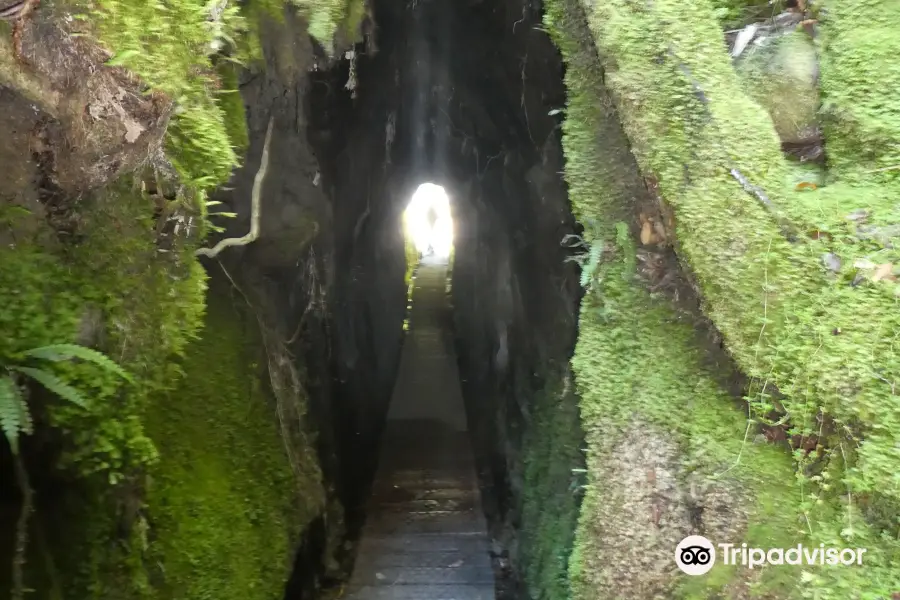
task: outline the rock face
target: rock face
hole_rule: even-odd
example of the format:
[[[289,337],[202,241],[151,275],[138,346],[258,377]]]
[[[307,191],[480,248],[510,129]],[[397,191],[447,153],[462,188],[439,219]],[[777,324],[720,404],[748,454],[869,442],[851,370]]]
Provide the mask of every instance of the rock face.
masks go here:
[[[884,135],[897,121],[880,110],[892,102],[881,96],[865,101],[882,119],[852,118],[867,113],[848,99],[864,100],[858,68],[875,60],[870,43],[855,35],[867,27],[863,3],[827,15],[831,43],[823,61],[822,80],[841,81],[847,93],[831,88],[828,114],[840,152],[829,164],[829,183],[821,191],[812,183],[785,189],[788,168],[772,116],[751,98],[720,41],[720,28],[707,4],[672,2],[641,6],[626,2],[585,3],[552,2],[549,16],[567,59],[570,99],[565,146],[571,198],[580,217],[598,223],[592,247],[602,256],[588,278],[592,291],[583,302],[574,367],[588,443],[588,489],[576,538],[577,560],[571,570],[577,597],[594,598],[596,589],[615,585],[616,572],[602,570],[603,559],[629,543],[622,529],[597,527],[614,507],[629,516],[632,499],[609,481],[625,481],[613,468],[630,449],[606,446],[609,440],[621,440],[636,415],[682,441],[677,460],[701,480],[725,487],[710,488],[701,517],[721,511],[731,516],[716,524],[691,519],[692,529],[766,548],[825,544],[852,545],[865,538],[880,556],[861,571],[819,571],[811,575],[728,569],[717,564],[709,578],[681,578],[678,573],[646,570],[619,590],[619,597],[797,597],[812,593],[835,599],[851,586],[887,598],[899,584],[886,565],[897,557],[898,545],[882,536],[884,520],[874,512],[850,531],[846,497],[889,507],[892,477],[874,475],[896,455],[889,437],[870,430],[860,448],[859,460],[840,454],[848,439],[825,422],[856,422],[852,405],[893,406],[892,389],[860,376],[867,367],[832,368],[863,348],[885,358],[880,367],[896,373],[893,353],[881,354],[882,332],[896,330],[896,312],[889,308],[890,286],[854,290],[823,271],[822,251],[841,247],[840,258],[873,251],[817,232],[848,231],[849,204],[855,200],[891,216],[894,210],[875,198],[847,150],[866,138],[873,155],[885,161]],[[617,145],[597,141],[596,131],[609,130],[607,106],[612,103],[646,187],[673,215],[674,244],[684,288],[666,291],[642,286],[647,264],[635,236],[633,178],[616,158]],[[739,412],[727,400],[732,385],[749,403]],[[734,362],[718,359],[713,372],[703,364],[718,355],[715,346],[724,347]],[[778,425],[755,437],[755,419]],[[686,294],[703,300],[693,308],[680,305]],[[816,407],[803,404],[813,389],[818,390]],[[881,181],[882,190],[892,189],[893,175]],[[817,527],[797,529],[808,517]],[[607,90],[611,103],[596,101]],[[675,503],[672,523],[682,518]],[[734,369],[751,378],[742,384]],[[722,501],[738,494],[738,505]],[[796,462],[789,461],[788,439]],[[695,334],[707,330],[707,342]],[[783,447],[767,447],[767,438]]]
[[[13,172],[42,180],[40,188],[44,194],[55,192],[62,194],[82,193],[92,190],[124,173],[128,173],[159,152],[172,109],[171,100],[161,95],[147,94],[143,83],[123,69],[105,65],[111,54],[85,37],[76,37],[79,22],[62,6],[50,4],[17,25],[19,33],[15,37],[0,36],[0,79],[5,101],[13,110],[4,111],[1,124],[4,139],[15,140],[17,144],[4,144],[3,162]],[[11,197],[26,193],[23,179],[14,177],[4,182],[0,195]]]
[[[67,409],[36,389],[30,397],[39,429],[22,447],[37,502],[27,548],[25,580],[37,598],[56,597],[60,588],[73,598],[278,598],[287,590],[294,597],[311,597],[342,569],[344,534],[358,523],[354,509],[374,466],[357,457],[371,455],[390,391],[402,333],[404,299],[402,238],[379,226],[355,237],[353,226],[335,231],[330,214],[349,194],[336,197],[317,174],[322,171],[307,138],[309,71],[319,58],[305,21],[290,7],[281,18],[260,16],[263,57],[240,74],[249,130],[246,164],[214,198],[243,217],[229,221],[224,235],[247,233],[251,186],[258,169],[266,125],[271,117],[277,125],[263,195],[260,243],[228,251],[209,263],[209,279],[194,255],[202,220],[189,211],[174,213],[176,177],[163,154],[162,138],[172,106],[162,95],[146,95],[141,82],[121,69],[104,65],[110,54],[70,33],[67,14],[54,4],[20,25],[23,52],[17,58],[6,30],[0,38],[0,130],[9,142],[0,146],[10,177],[0,182],[0,283],[2,298],[0,362],[4,367],[28,348],[73,341],[101,348],[135,376],[134,389],[121,390],[79,366],[73,384],[92,387],[90,410]],[[12,565],[20,499],[17,489],[4,486],[0,504],[2,564]],[[392,258],[396,277],[371,278],[364,286],[350,263],[384,267]],[[14,460],[5,445],[0,453],[0,469],[6,482]],[[165,177],[144,179],[136,169],[149,160]],[[10,589],[8,570],[1,570],[0,587]]]
[[[738,73],[745,82],[747,93],[761,104],[769,113],[783,144],[800,145],[814,143],[821,135],[818,120],[819,95],[818,90],[818,62],[814,41],[807,31],[801,28],[770,32],[756,35],[751,43],[735,60],[735,66]]]

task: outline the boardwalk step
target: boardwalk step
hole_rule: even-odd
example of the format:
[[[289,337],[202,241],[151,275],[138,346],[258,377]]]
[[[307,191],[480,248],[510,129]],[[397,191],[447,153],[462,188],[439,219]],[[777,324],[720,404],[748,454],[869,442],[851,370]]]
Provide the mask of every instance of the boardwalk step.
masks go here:
[[[363,535],[443,534],[464,533],[462,534],[484,535],[485,525],[483,518],[473,513],[449,513],[439,517],[428,517],[416,518],[408,514],[402,515],[403,519],[376,518],[367,520]]]
[[[465,551],[447,550],[425,551],[413,551],[371,552],[360,555],[356,561],[355,567],[362,571],[373,570],[377,571],[385,568],[412,565],[425,568],[455,568],[463,566],[476,566],[486,569],[492,568],[490,558],[485,547],[478,545]]]
[[[448,322],[444,266],[422,266],[414,289],[411,328],[404,345],[399,372],[383,436],[380,455],[351,579],[341,600],[495,600],[495,589],[487,523],[483,513],[471,439],[465,429],[466,419]]]
[[[413,535],[408,534],[389,536],[366,535],[359,544],[358,549],[360,556],[369,552],[380,553],[412,551],[417,552],[459,552],[465,554],[488,553],[490,548],[486,538],[483,534],[455,535],[429,534]]]
[[[489,565],[463,565],[456,567],[424,567],[419,565],[415,557],[407,555],[409,563],[405,565],[389,567],[378,567],[364,572],[353,578],[351,585],[357,586],[402,585],[414,584],[447,585],[453,584],[460,585],[493,585],[494,575]]]
[[[473,494],[468,496],[444,498],[427,498],[393,501],[388,498],[377,498],[378,511],[403,512],[449,511],[470,511],[481,510],[476,496]]]
[[[348,589],[341,600],[495,600],[494,585],[395,585],[393,586],[366,586]]]

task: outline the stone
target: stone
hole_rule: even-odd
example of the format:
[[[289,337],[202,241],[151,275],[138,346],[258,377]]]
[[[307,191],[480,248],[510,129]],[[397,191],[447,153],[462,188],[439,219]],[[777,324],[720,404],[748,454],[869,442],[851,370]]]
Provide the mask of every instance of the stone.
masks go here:
[[[817,139],[819,135],[817,112],[819,103],[817,83],[818,77],[818,65],[815,47],[812,39],[800,29],[783,33],[775,33],[766,37],[760,37],[749,45],[735,61],[735,69],[744,82],[746,91],[770,114],[781,141],[788,144],[799,144]]]

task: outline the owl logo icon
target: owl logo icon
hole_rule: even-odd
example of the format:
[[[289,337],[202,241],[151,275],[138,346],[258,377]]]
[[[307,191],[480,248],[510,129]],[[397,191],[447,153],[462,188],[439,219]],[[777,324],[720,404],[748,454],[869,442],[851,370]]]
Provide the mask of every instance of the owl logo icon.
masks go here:
[[[692,576],[702,575],[710,571],[715,563],[716,554],[714,545],[706,537],[693,535],[685,538],[677,545],[675,552],[675,562],[681,571]]]

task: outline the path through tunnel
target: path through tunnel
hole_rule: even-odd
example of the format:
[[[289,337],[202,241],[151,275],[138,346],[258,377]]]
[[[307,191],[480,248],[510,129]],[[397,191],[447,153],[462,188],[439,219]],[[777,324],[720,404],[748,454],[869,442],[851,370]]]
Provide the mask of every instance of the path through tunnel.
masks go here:
[[[380,295],[400,284],[401,270],[386,268],[385,255],[398,256],[404,251],[399,219],[417,188],[425,181],[444,186],[452,202],[454,248],[446,334],[453,339],[466,409],[449,409],[446,418],[455,422],[465,417],[474,448],[493,544],[494,566],[508,593],[517,594],[522,560],[543,561],[538,542],[520,539],[520,521],[525,505],[525,443],[532,422],[555,410],[543,436],[563,449],[560,528],[572,530],[577,498],[571,494],[571,470],[580,464],[580,435],[574,396],[567,391],[548,409],[540,409],[542,392],[567,378],[567,364],[574,344],[579,287],[576,271],[560,241],[576,229],[562,176],[561,109],[565,102],[562,59],[542,25],[542,5],[528,0],[457,2],[383,0],[374,3],[375,32],[334,68],[313,74],[307,112],[311,120],[308,134],[322,170],[322,186],[331,193],[335,227],[335,272],[358,274],[346,283],[348,297]],[[364,409],[354,405],[363,393],[350,390],[345,397],[343,431],[345,463],[374,454],[380,428],[371,426],[388,413],[388,396]],[[380,327],[396,326],[400,316],[393,305],[372,302],[365,313],[351,310],[337,320],[348,336],[367,328],[377,336]],[[435,394],[426,391],[414,400],[398,391],[405,383],[407,337],[390,416],[414,416]],[[354,506],[364,506],[368,495],[357,483],[372,476],[374,463],[355,471],[343,469],[345,495]],[[341,379],[352,383],[357,366],[337,364]],[[338,359],[351,341],[337,332]],[[564,539],[552,539],[549,554],[566,545]],[[416,335],[414,294],[411,333]],[[565,431],[564,439],[554,440],[552,431]],[[441,386],[438,376],[429,383]]]
[[[346,3],[365,7],[361,41],[337,40],[337,55],[319,45],[301,2],[251,0],[227,4],[226,16],[245,9],[258,30],[242,31],[260,52],[240,63],[229,40],[201,49],[202,75],[240,95],[199,90],[210,105],[186,116],[161,95],[136,110],[123,136],[84,99],[117,103],[87,84],[97,72],[139,99],[145,91],[103,50],[82,58],[65,44],[94,43],[64,28],[77,22],[61,3],[43,3],[21,41],[42,69],[62,55],[85,62],[78,72],[55,69],[49,79],[65,90],[67,120],[31,105],[33,98],[0,72],[0,128],[4,166],[18,175],[0,180],[0,217],[26,214],[21,232],[0,222],[0,293],[16,307],[0,314],[4,342],[0,359],[62,340],[103,351],[134,375],[136,390],[124,391],[99,376],[92,391],[103,397],[88,409],[64,407],[36,384],[27,388],[36,423],[15,421],[23,436],[21,459],[14,445],[0,447],[0,553],[2,590],[8,576],[36,588],[35,599],[66,598],[238,599],[278,597],[287,578],[286,600],[322,598],[344,585],[360,599],[384,586],[432,595],[422,584],[468,585],[469,598],[522,597],[525,585],[559,598],[578,512],[582,437],[569,367],[581,294],[578,270],[562,240],[577,231],[563,179],[562,110],[566,102],[562,57],[542,25],[541,0],[378,0]],[[442,242],[417,267],[404,226],[404,211],[423,182],[444,188],[452,216],[452,250]],[[431,552],[392,550],[386,533],[407,527],[434,538]],[[180,52],[181,19],[154,5],[143,15],[172,30]],[[187,163],[168,143],[184,144],[196,160],[196,191],[179,179]],[[223,125],[214,142],[179,129],[193,113],[203,126]],[[27,3],[0,9],[0,42],[5,44],[6,20]],[[401,499],[391,479],[418,472]],[[161,65],[158,54],[127,49],[117,59],[144,57]],[[26,386],[10,385],[2,401],[24,399]],[[0,385],[21,380],[0,363]],[[217,181],[207,152],[222,160]],[[224,237],[250,242],[220,247]],[[8,198],[24,210],[4,212]]]

